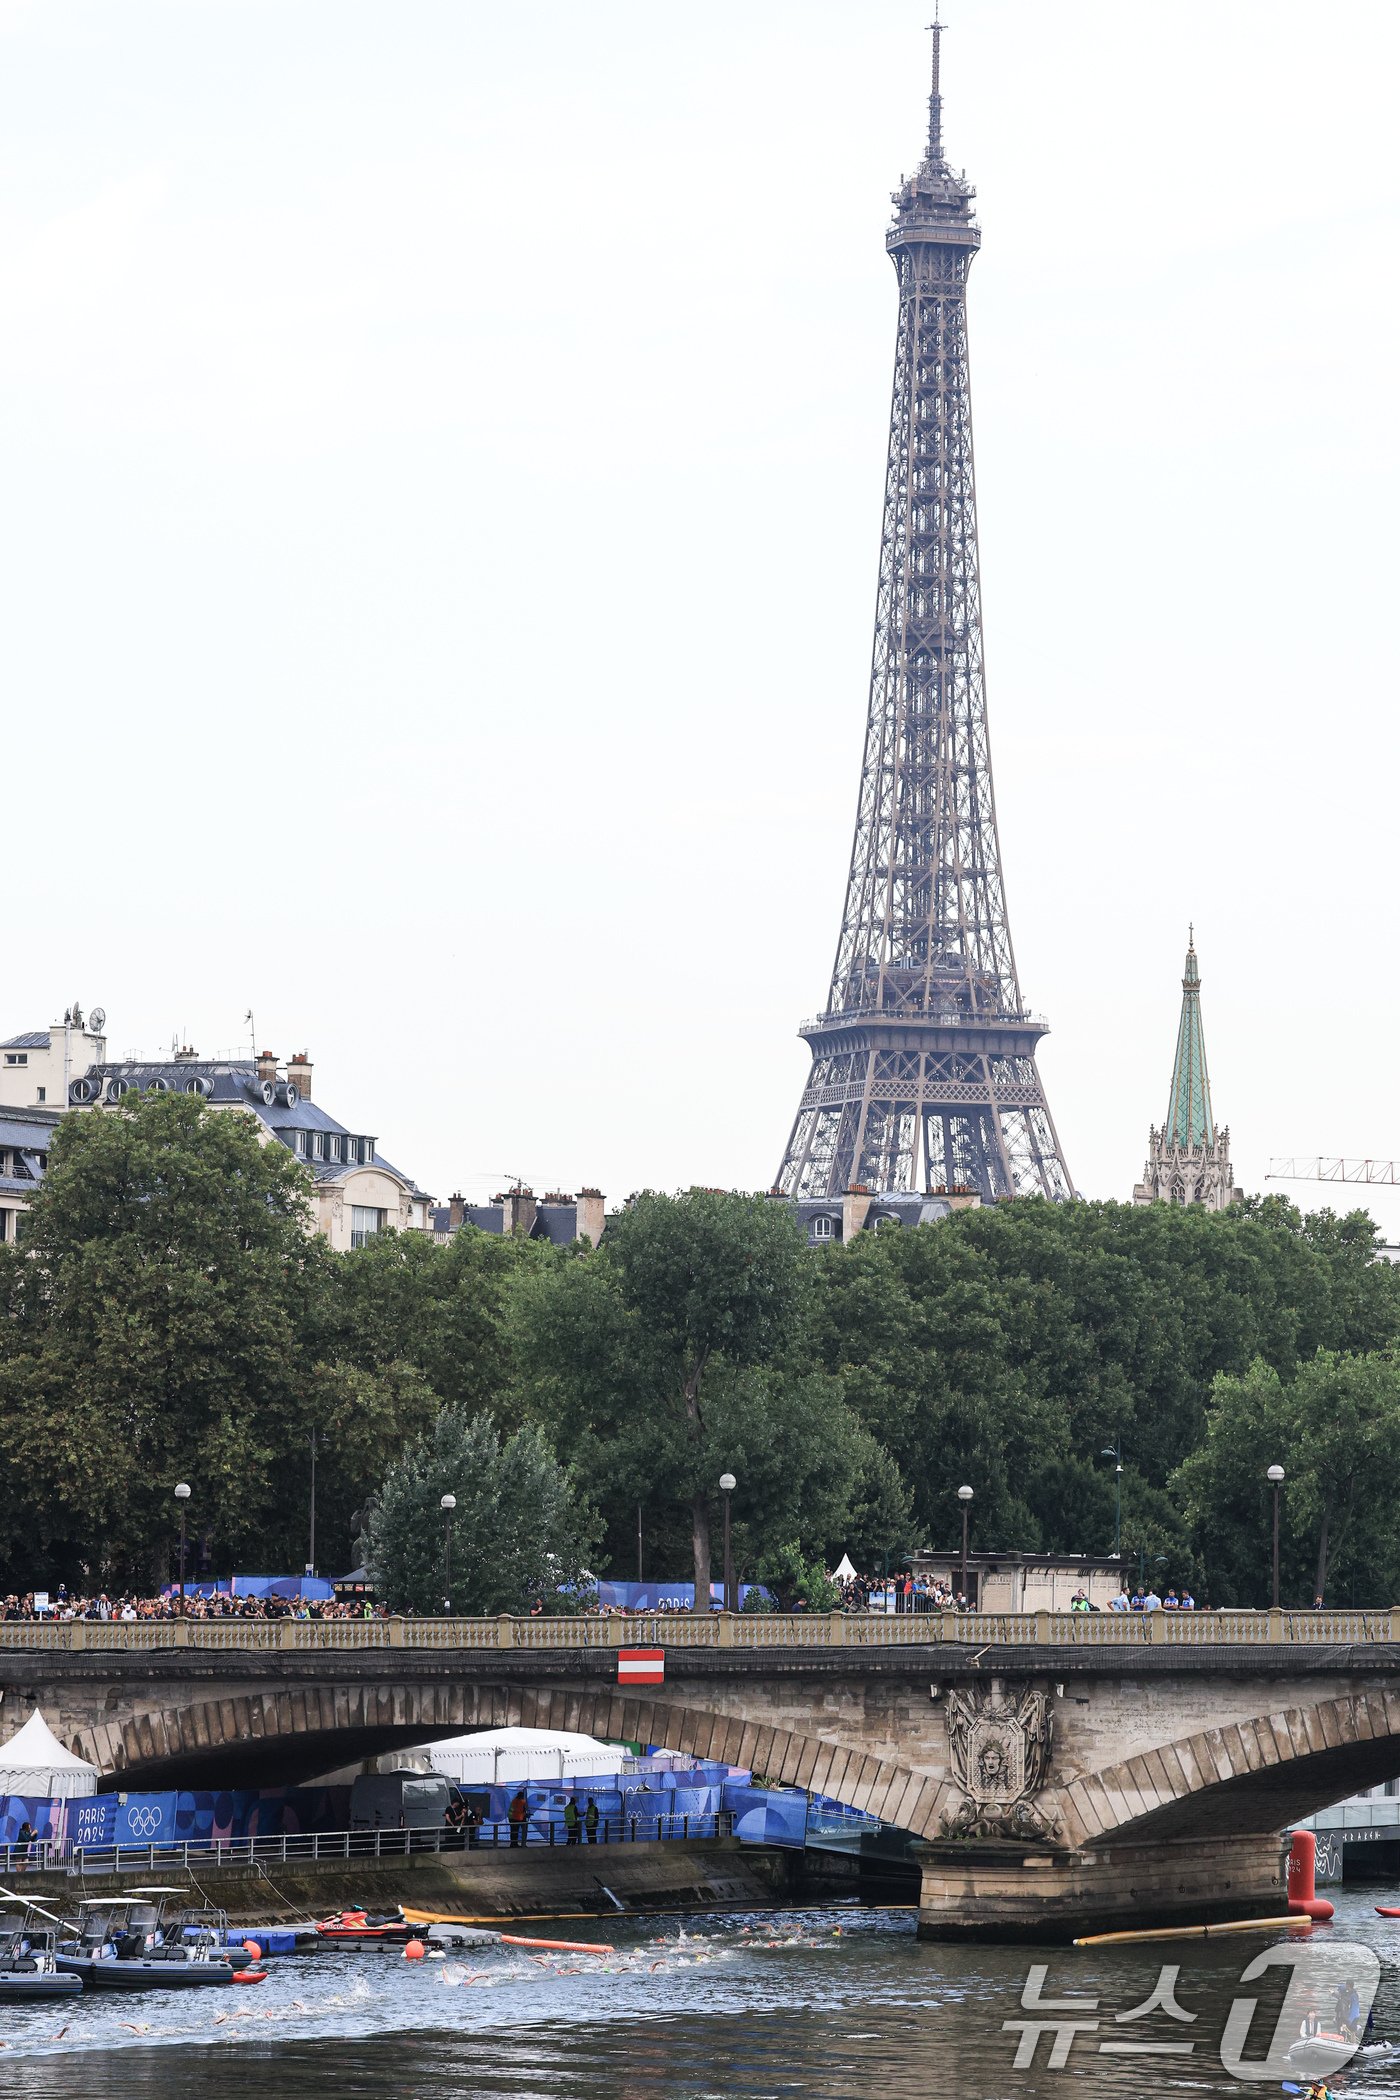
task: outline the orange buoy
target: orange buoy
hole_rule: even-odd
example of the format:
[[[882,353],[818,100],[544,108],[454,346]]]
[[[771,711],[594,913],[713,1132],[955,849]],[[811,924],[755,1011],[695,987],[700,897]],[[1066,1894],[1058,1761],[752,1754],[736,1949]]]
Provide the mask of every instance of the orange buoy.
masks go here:
[[[248,1953],[255,1963],[261,1960],[263,1951],[260,1944],[255,1940],[250,1938],[244,1940],[242,1944],[244,1951]]]
[[[404,1947],[404,1960],[421,1960],[425,1958],[426,1949],[422,1940],[415,1938],[409,1940]]]
[[[258,1984],[267,1979],[268,1972],[264,1969],[250,1967],[232,1971],[232,1981],[239,1985],[249,1985]]]

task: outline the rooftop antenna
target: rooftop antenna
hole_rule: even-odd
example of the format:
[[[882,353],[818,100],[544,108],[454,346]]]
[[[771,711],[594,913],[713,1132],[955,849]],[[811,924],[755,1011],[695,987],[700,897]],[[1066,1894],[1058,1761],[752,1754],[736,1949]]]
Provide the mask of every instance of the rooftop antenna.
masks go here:
[[[940,18],[940,9],[937,0],[934,21],[927,26],[932,36],[932,65],[929,119],[928,159],[936,164],[942,162],[940,63],[940,50],[943,27]]]
[[[253,1012],[249,1008],[244,1017],[249,1029],[251,1041],[250,1046],[250,1053],[255,1059],[257,1054],[256,1031]]]

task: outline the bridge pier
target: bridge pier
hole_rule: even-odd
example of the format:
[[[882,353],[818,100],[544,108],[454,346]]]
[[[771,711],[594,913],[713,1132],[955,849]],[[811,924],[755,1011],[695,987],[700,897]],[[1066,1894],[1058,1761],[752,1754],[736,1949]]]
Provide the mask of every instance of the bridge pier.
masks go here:
[[[1287,1911],[1286,1843],[1279,1835],[1217,1836],[1075,1848],[1033,1845],[1002,1838],[935,1840],[914,1846],[922,1877],[917,1932],[924,1939],[1059,1943],[1092,1933],[1283,1915]]]

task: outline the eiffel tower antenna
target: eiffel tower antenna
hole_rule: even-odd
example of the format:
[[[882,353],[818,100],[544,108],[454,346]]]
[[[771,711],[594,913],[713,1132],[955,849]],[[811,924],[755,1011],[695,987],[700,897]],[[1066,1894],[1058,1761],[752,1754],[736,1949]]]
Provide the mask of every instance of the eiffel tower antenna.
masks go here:
[[[940,80],[941,38],[944,29],[940,19],[940,10],[936,5],[934,21],[928,27],[932,37],[932,74],[929,115],[928,159],[935,164],[942,160],[942,110]]]
[[[835,1197],[856,1183],[878,1191],[969,1191],[988,1201],[1028,1193],[1066,1199],[1073,1189],[1039,1076],[1034,1053],[1048,1026],[1022,998],[1011,939],[995,808],[986,707],[966,308],[966,278],[981,241],[970,184],[950,171],[942,153],[941,21],[934,16],[927,158],[894,195],[895,215],[885,241],[899,280],[899,311],[870,696],[846,901],[826,1009],[801,1029],[814,1059],[776,1184],[792,1197]]]

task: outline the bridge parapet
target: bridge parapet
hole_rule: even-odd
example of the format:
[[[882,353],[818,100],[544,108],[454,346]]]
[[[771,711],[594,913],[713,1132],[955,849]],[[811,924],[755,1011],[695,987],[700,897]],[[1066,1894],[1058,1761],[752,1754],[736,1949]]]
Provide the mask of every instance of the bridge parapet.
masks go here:
[[[0,1650],[153,1652],[179,1648],[221,1652],[334,1653],[393,1649],[477,1651],[614,1649],[631,1645],[748,1650],[865,1649],[942,1645],[1002,1649],[1041,1647],[1129,1649],[1146,1645],[1176,1649],[1367,1646],[1400,1643],[1400,1606],[1386,1608],[1299,1611],[1239,1610],[1181,1613],[920,1613],[890,1616],[834,1613],[664,1614],[619,1618],[584,1616],[336,1620],[182,1619],[127,1622],[0,1622]]]

